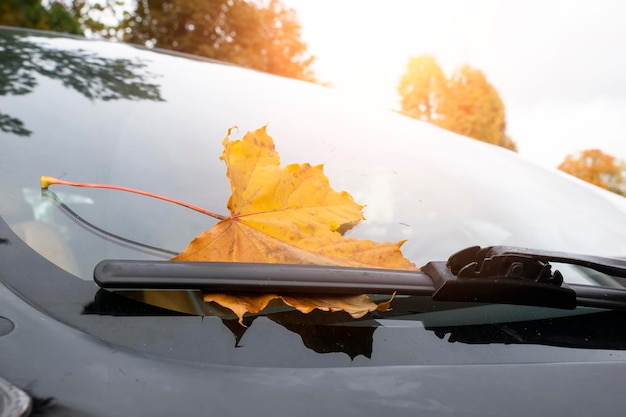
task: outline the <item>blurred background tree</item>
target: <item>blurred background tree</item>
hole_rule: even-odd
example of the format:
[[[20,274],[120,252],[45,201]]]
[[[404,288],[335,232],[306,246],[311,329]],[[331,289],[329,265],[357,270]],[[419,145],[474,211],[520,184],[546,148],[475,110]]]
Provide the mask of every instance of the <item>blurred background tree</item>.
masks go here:
[[[118,30],[117,26],[119,22],[117,18],[121,13],[128,1],[124,0],[55,0],[58,2],[63,2],[79,23],[84,31],[87,35],[107,38],[116,37]]]
[[[442,116],[442,106],[445,94],[447,80],[443,72],[434,58],[428,54],[410,59],[405,73],[402,77],[398,87],[398,91],[401,97],[401,106],[404,114],[414,118],[432,123],[436,123]]]
[[[317,82],[311,66],[315,58],[308,53],[306,44],[301,40],[301,28],[294,10],[286,7],[278,0],[144,0],[133,2],[133,11],[119,15],[125,2],[121,0],[60,0],[48,2],[40,0],[0,0],[0,24],[92,36],[118,39],[151,47],[158,47],[207,57],[287,77]]]
[[[588,149],[568,155],[565,159],[557,168],[567,173],[592,184],[621,195],[626,196],[626,163],[598,149]]]
[[[80,23],[74,14],[63,3],[56,1],[49,2],[45,7],[42,3],[42,0],[2,0],[0,3],[0,24],[3,25],[54,31],[80,35],[83,35],[83,30]]]
[[[307,81],[316,81],[311,67],[314,57],[308,53],[306,44],[301,40],[300,28],[295,11],[284,6],[277,0],[261,2],[241,0],[146,0],[137,2],[134,12],[126,14],[119,28],[125,41],[184,52],[224,61],[275,74]]]
[[[436,61],[430,54],[409,59],[406,71],[401,78],[398,86],[403,114],[432,123],[445,129],[492,144],[516,151],[516,144],[506,133],[505,107],[497,91],[487,80],[482,71],[466,65],[457,70],[447,78]]]

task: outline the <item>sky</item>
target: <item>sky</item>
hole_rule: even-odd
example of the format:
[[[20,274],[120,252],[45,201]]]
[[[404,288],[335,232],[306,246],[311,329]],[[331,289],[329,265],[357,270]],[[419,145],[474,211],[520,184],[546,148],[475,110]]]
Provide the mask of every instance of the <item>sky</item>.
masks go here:
[[[319,79],[338,89],[383,107],[395,110],[401,109],[396,87],[410,57],[429,54],[435,57],[446,74],[466,64],[483,71],[490,83],[498,90],[506,108],[507,131],[517,144],[521,155],[542,165],[556,167],[568,154],[595,147],[626,161],[626,1],[531,0],[519,1],[474,0],[470,1],[452,0],[281,0],[296,11],[309,52],[317,57],[313,67]]]

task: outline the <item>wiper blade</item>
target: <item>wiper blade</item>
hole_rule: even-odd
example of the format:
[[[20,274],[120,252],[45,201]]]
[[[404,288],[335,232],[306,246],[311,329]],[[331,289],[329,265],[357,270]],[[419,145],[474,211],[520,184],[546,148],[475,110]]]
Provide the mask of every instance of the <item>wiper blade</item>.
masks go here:
[[[106,260],[99,263],[94,269],[94,279],[101,288],[118,289],[192,289],[216,292],[231,292],[235,291],[325,294],[391,294],[395,292],[416,295],[430,295],[433,291],[432,281],[427,275],[420,272],[369,268],[358,268],[315,265],[277,264],[259,263],[159,261]]]
[[[399,294],[432,296],[433,300],[527,305],[571,309],[580,306],[615,308],[626,308],[626,290],[612,288],[565,284],[560,271],[552,271],[550,262],[567,263],[584,266],[618,277],[626,277],[626,261],[616,259],[504,246],[481,248],[477,246],[465,249],[451,256],[447,262],[430,262],[419,271],[409,271],[312,265],[296,265],[252,263],[109,260],[101,261],[94,270],[94,278],[99,287],[111,289],[191,289],[215,292],[261,292],[319,294]]]

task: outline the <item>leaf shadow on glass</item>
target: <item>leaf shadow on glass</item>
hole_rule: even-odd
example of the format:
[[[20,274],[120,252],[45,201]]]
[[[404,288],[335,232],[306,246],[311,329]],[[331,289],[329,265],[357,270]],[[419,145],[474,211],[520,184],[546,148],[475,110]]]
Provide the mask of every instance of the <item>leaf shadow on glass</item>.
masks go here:
[[[346,323],[360,321],[351,318],[346,312],[326,312],[315,310],[307,314],[294,310],[263,314],[263,316],[280,325],[290,331],[299,335],[304,345],[308,348],[318,353],[346,353],[352,360],[360,355],[371,359],[373,342],[373,334],[377,326],[347,326]],[[222,323],[229,329],[235,338],[235,347],[240,347],[240,343],[245,333],[257,316],[246,316],[243,321],[244,327],[239,323],[238,319],[222,319]]]
[[[342,312],[333,313],[318,311],[305,314],[293,309],[278,308],[271,308],[260,314],[290,331],[300,336],[304,346],[318,353],[346,353],[352,360],[360,355],[371,358],[373,342],[373,336],[376,326],[345,326],[348,322],[357,322],[346,313]],[[175,303],[179,302],[188,295],[186,291],[157,291],[153,290],[137,291],[111,291],[100,289],[96,294],[93,302],[84,307],[83,314],[114,316],[187,316],[200,314],[191,310],[176,311],[149,301],[169,299]],[[202,316],[218,316],[234,337],[233,348],[239,348],[246,332],[253,324],[258,315],[245,315],[243,327],[231,311],[208,302]]]
[[[42,43],[37,39],[28,36],[28,32],[20,33],[12,33],[0,32],[0,96],[11,95],[25,95],[33,92],[38,84],[37,75],[62,82],[63,86],[79,93],[91,100],[140,100],[163,101],[158,84],[149,82],[157,77],[146,70],[147,64],[139,59],[105,58],[93,52],[81,49],[57,49],[50,43]],[[0,112],[0,130],[19,136],[29,136],[33,133],[19,118]]]

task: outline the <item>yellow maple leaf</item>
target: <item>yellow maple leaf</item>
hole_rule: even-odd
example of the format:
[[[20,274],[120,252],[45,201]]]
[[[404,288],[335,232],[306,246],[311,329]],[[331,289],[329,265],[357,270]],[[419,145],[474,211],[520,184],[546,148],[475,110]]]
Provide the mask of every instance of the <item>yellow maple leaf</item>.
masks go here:
[[[343,237],[339,230],[348,229],[363,219],[362,208],[346,191],[338,192],[332,189],[321,165],[295,164],[280,167],[280,159],[272,140],[264,127],[246,134],[241,140],[231,141],[228,135],[223,141],[224,149],[221,159],[225,161],[232,194],[228,202],[228,208],[231,214],[197,237],[173,261],[214,261],[312,264],[416,270],[415,265],[401,255],[401,243],[382,243]],[[346,311],[354,317],[360,317],[370,311],[387,308],[386,304],[380,306],[364,296],[330,297],[287,296],[270,294],[237,296],[233,294],[205,294],[205,301],[213,301],[232,310],[241,320],[246,312],[256,313],[264,309],[271,300],[277,298],[303,312],[308,312],[315,308],[331,311]]]
[[[345,238],[338,230],[349,228],[363,219],[362,208],[347,192],[337,192],[332,189],[321,165],[297,164],[280,167],[280,160],[272,139],[263,128],[247,133],[241,140],[231,141],[227,135],[223,142],[225,148],[221,157],[226,163],[232,193],[227,206],[231,214],[197,237],[174,260],[315,264],[416,270],[415,265],[402,256],[400,249],[401,243],[380,243],[371,241]]]

